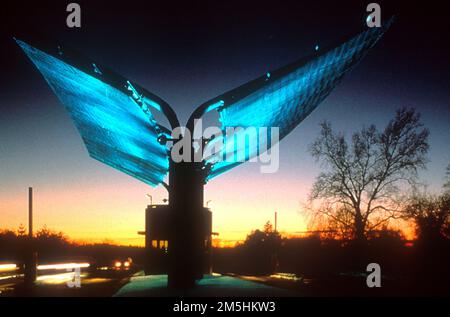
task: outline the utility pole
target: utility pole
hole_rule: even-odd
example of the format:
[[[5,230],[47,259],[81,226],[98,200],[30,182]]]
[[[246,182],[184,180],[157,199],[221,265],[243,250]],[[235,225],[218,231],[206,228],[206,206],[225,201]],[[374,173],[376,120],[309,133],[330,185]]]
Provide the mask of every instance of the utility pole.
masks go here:
[[[28,195],[28,226],[29,230],[28,235],[28,243],[25,256],[25,264],[24,277],[26,285],[32,285],[36,280],[36,276],[37,252],[36,254],[33,238],[33,188],[29,186]]]
[[[274,228],[274,231],[277,232],[277,212],[275,212]]]
[[[32,239],[33,235],[33,188],[31,187],[29,187],[28,203],[29,209],[28,217],[29,229],[29,238]]]

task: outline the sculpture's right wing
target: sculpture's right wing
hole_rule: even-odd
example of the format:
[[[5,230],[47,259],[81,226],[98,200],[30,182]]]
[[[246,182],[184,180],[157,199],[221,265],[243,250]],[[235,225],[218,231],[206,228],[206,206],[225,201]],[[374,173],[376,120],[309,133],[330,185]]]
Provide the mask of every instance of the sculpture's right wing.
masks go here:
[[[393,20],[392,18],[379,28],[371,28],[351,38],[323,50],[316,48],[317,52],[290,65],[271,72],[230,91],[214,98],[200,106],[191,118],[199,117],[207,111],[218,110],[222,131],[237,127],[244,128],[241,132],[235,133],[229,136],[224,133],[219,137],[212,140],[206,145],[204,158],[205,162],[210,166],[206,180],[211,179],[256,156],[267,150],[273,145],[269,138],[261,138],[257,135],[248,137],[246,128],[279,128],[279,136],[280,140],[290,133],[302,121],[323,101],[342,79],[346,73],[354,67],[377,42],[389,28]],[[247,137],[248,142],[236,142],[240,139],[245,141]]]

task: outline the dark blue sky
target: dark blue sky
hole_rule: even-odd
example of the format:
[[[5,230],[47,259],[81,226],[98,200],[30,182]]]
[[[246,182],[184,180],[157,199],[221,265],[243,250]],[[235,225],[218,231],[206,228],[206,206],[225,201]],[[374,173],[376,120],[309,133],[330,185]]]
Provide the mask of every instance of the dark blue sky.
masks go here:
[[[11,39],[12,35],[29,39],[41,36],[63,42],[146,87],[169,102],[183,122],[198,104],[256,77],[270,69],[277,68],[312,52],[315,45],[328,44],[342,37],[364,29],[365,6],[369,1],[346,1],[346,5],[332,1],[230,1],[197,1],[180,3],[176,1],[130,1],[125,3],[108,1],[79,1],[82,9],[82,29],[70,29],[65,26],[67,1],[41,1],[37,4],[18,5],[2,10],[5,15],[2,19],[6,33],[2,47],[1,130],[3,135],[7,133],[9,125],[29,125],[34,120],[52,120],[61,113],[61,108],[54,105],[56,100],[38,73]],[[396,1],[379,1],[384,19],[395,13],[397,21],[385,37],[326,102],[337,103],[332,107],[320,107],[324,113],[321,117],[349,126],[360,125],[366,117],[381,124],[391,117],[395,108],[402,106],[414,106],[421,112],[432,131],[432,141],[438,142],[440,133],[448,137],[450,69],[448,39],[448,20],[442,7]],[[36,97],[43,103],[36,110]]]
[[[197,105],[217,95],[257,77],[268,70],[280,67],[312,52],[315,46],[329,44],[344,36],[363,30],[367,1],[316,1],[199,1],[193,2],[169,1],[128,1],[115,4],[105,1],[77,1],[82,7],[82,29],[68,29],[65,25],[67,1],[40,1],[32,4],[2,5],[2,41],[0,104],[0,192],[26,187],[29,179],[45,178],[49,182],[59,182],[61,172],[69,173],[75,183],[84,175],[96,176],[99,165],[91,163],[68,116],[41,76],[13,40],[13,36],[31,39],[42,36],[63,42],[136,82],[170,103],[183,123]],[[281,159],[280,179],[303,179],[310,185],[319,170],[306,151],[308,145],[318,134],[318,123],[326,118],[338,129],[349,133],[365,124],[373,123],[382,128],[400,106],[415,107],[423,116],[423,122],[430,130],[430,161],[428,172],[422,173],[423,179],[437,189],[442,184],[445,167],[450,163],[450,61],[448,13],[441,7],[424,2],[379,1],[384,19],[395,13],[397,20],[382,40],[305,121],[280,144]],[[241,166],[229,173],[237,173],[242,177],[257,177],[258,168]],[[112,170],[104,165],[105,172]]]

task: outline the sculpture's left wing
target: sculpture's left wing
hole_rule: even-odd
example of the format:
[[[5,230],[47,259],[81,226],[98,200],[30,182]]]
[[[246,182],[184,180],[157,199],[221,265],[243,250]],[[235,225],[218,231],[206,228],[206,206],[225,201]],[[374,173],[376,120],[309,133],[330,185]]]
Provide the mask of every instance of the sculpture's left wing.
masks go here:
[[[156,122],[150,110],[162,111],[161,106],[169,107],[161,98],[149,93],[115,73],[92,62],[73,51],[59,46],[54,46],[54,52],[50,53],[51,49],[42,50],[31,46],[21,40],[15,40],[37,67],[60,100],[70,114],[82,138],[90,156],[112,167],[128,174],[148,184],[155,186],[163,182],[169,166],[168,152],[165,146],[159,141],[169,130]]]

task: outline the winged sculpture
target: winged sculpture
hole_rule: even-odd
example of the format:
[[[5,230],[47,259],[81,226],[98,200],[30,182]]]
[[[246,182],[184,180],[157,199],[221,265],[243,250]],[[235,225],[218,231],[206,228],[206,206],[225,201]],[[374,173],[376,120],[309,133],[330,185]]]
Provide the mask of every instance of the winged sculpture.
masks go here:
[[[167,186],[164,180],[169,171],[170,151],[165,142],[170,136],[172,131],[180,125],[174,110],[160,97],[102,65],[60,44],[33,46],[23,41],[16,39],[19,45],[39,70],[70,115],[81,136],[90,156],[114,168],[130,175],[152,186],[163,184]],[[277,70],[270,70],[261,76],[247,83],[213,98],[199,106],[192,114],[187,126],[192,126],[194,120],[211,111],[218,111],[221,129],[229,127],[279,127],[279,140],[286,136],[310,114],[330,93],[348,71],[352,69],[377,42],[391,25],[392,18],[381,27],[370,28],[337,44],[316,51],[312,54]],[[202,177],[205,182],[233,168],[243,162],[224,161],[220,162],[214,161],[214,155],[204,157],[201,165],[209,167]],[[261,148],[268,149],[271,145],[254,142],[251,148],[244,149],[249,153],[246,160],[256,156]],[[224,155],[244,150],[240,148],[226,146],[227,137],[225,134],[220,141],[224,144],[217,154]],[[170,127],[163,126],[155,118],[157,112],[162,113],[168,120]],[[217,143],[216,139],[205,146],[205,151]]]

